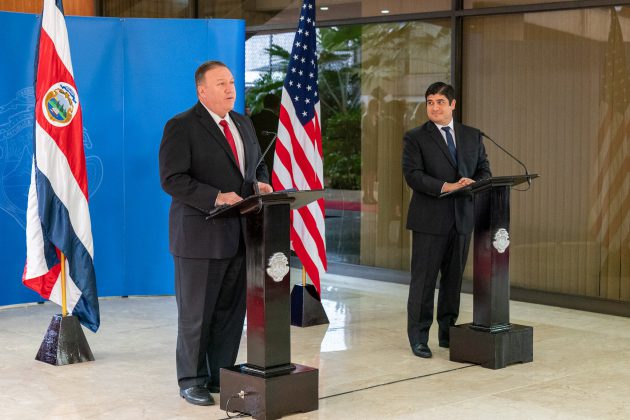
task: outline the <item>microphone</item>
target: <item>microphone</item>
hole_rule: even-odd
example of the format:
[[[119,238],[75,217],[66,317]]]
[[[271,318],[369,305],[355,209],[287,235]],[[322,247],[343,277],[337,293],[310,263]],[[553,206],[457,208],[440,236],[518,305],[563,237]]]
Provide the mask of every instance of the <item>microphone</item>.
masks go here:
[[[523,167],[525,171],[525,175],[527,176],[528,190],[531,185],[531,182],[528,171],[525,165],[517,158],[513,155],[491,138],[487,135],[484,132],[480,131],[481,136],[485,137],[498,147],[501,150],[517,162]]]
[[[264,159],[266,155],[277,138],[277,133],[275,132],[264,130],[260,132],[265,135],[271,135],[275,136],[273,138],[262,154],[260,158],[255,167],[257,169],[260,164]],[[271,170],[274,168],[269,168],[267,169]]]

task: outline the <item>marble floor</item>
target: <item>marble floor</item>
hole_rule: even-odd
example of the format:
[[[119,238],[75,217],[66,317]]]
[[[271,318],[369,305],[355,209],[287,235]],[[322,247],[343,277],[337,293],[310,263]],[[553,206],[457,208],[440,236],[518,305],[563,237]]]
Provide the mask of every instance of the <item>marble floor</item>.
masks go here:
[[[331,325],[303,328],[291,327],[292,362],[319,368],[319,411],[285,417],[295,419],[630,419],[630,319],[518,302],[511,302],[511,322],[534,326],[534,362],[492,370],[473,365],[450,362],[447,349],[438,348],[435,330],[430,341],[434,354],[433,359],[420,359],[411,354],[406,336],[406,285],[329,275],[324,279],[323,300]],[[60,309],[52,303],[0,308],[0,419],[225,419],[229,416],[217,406],[196,407],[179,398],[175,375],[174,353],[176,332],[176,310],[174,297],[101,298],[101,328],[97,334],[85,333],[97,361],[60,367],[52,366],[33,360],[51,318]],[[470,322],[472,318],[472,296],[463,294],[460,322]],[[245,331],[238,362],[246,361]]]

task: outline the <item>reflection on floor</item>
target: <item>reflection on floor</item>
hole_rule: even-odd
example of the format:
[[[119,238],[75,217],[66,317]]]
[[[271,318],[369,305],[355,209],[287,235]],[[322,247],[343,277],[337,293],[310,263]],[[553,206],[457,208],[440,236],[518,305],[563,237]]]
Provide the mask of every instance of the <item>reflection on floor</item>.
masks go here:
[[[438,348],[435,330],[429,342],[435,356],[426,360],[413,356],[406,339],[406,286],[330,275],[324,279],[323,301],[331,324],[303,329],[292,327],[292,362],[320,368],[320,410],[287,417],[295,419],[589,419],[628,419],[630,413],[630,319],[517,302],[511,304],[512,322],[534,326],[534,362],[494,371],[472,365],[449,362],[447,349]],[[0,418],[13,419],[63,418],[68,419],[154,419],[179,418],[222,419],[228,416],[217,407],[194,407],[179,397],[175,377],[176,306],[173,296],[101,299],[101,330],[96,334],[85,332],[97,361],[57,368],[33,360],[52,315],[60,310],[53,304],[0,308]],[[472,296],[463,294],[461,322],[471,322]],[[246,361],[244,344],[237,360]]]

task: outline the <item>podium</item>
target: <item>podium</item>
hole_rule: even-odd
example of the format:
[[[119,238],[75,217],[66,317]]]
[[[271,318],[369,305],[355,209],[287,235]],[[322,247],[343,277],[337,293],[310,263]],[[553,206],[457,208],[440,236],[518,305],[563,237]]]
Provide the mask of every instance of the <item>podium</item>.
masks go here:
[[[469,194],[474,195],[475,219],[473,262],[473,322],[450,327],[450,361],[475,363],[487,368],[498,369],[514,363],[524,363],[533,361],[533,327],[511,324],[509,318],[510,283],[509,279],[510,229],[510,188],[539,177],[535,174],[494,177],[480,181],[441,196],[451,195],[455,196]]]
[[[208,218],[242,215],[245,223],[244,236],[246,247],[247,293],[247,363],[221,369],[220,374],[221,389],[220,396],[220,408],[232,412],[246,413],[257,419],[275,419],[291,413],[318,410],[318,369],[291,363],[290,350],[290,324],[291,320],[290,297],[290,210],[299,208],[322,197],[323,190],[307,191],[281,191],[268,194],[251,196],[233,205],[217,209],[209,214]]]

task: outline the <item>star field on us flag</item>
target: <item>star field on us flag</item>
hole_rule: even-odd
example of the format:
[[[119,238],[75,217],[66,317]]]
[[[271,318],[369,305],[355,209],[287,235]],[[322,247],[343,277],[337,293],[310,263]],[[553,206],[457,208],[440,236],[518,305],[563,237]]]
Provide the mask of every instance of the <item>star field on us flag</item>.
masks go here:
[[[319,100],[317,84],[318,80],[316,49],[315,8],[311,2],[305,2],[302,7],[295,39],[292,49],[284,87],[290,96],[297,115],[303,125],[314,118],[315,111],[314,106]]]

